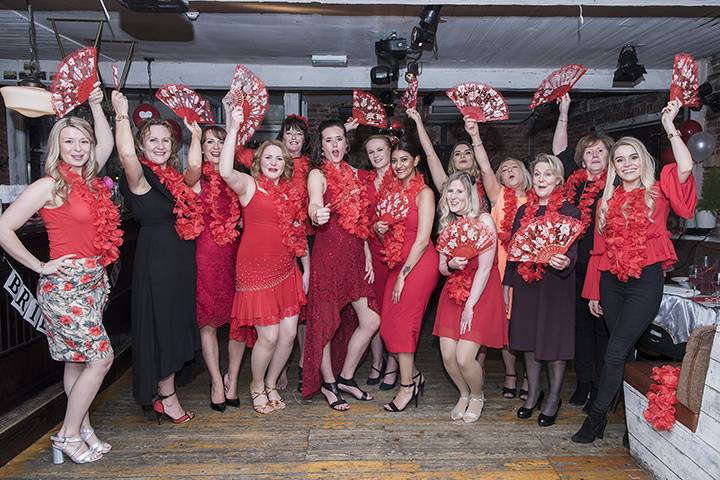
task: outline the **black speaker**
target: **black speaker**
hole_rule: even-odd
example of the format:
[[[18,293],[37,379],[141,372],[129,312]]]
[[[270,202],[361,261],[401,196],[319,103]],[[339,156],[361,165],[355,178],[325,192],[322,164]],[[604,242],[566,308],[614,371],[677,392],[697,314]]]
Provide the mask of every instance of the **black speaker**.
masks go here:
[[[155,13],[186,13],[189,9],[189,0],[117,0],[122,6],[132,11],[138,12]]]

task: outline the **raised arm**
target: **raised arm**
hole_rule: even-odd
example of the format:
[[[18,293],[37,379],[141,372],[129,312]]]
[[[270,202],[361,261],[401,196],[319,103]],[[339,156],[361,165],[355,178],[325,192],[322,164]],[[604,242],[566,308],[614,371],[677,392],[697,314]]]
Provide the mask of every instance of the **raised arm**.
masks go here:
[[[437,154],[430,138],[425,128],[420,115],[416,109],[411,108],[406,110],[406,115],[415,122],[419,139],[427,160],[429,169],[434,183],[437,190],[441,191],[443,186],[447,179],[447,175]]]
[[[242,107],[237,107],[232,110],[228,123],[227,135],[222,148],[220,157],[219,170],[220,175],[229,187],[238,195],[243,206],[247,205],[250,199],[255,192],[255,183],[251,176],[237,171],[233,167],[237,137],[239,129],[243,120],[243,114]]]
[[[184,180],[187,185],[191,187],[194,187],[200,179],[202,172],[202,147],[201,142],[202,134],[202,130],[196,122],[189,123],[185,117],[184,120],[185,127],[191,132],[191,142],[187,156],[188,166],[184,174]]]
[[[465,129],[471,139],[474,154],[476,161],[481,169],[482,183],[485,190],[492,204],[495,204],[502,190],[502,186],[498,181],[492,169],[489,158],[485,149],[479,133],[477,122],[465,116]]]
[[[115,135],[116,141],[116,145],[118,153],[130,191],[137,195],[141,195],[150,191],[150,186],[144,176],[142,166],[136,154],[134,141],[130,125],[128,114],[128,103],[127,98],[120,92],[115,89],[112,93],[112,102],[115,113],[116,129]]]
[[[559,105],[559,111],[560,111],[553,138],[552,149],[554,155],[557,155],[567,149],[568,143],[567,126],[568,128],[568,115],[571,99],[568,92],[561,97],[557,101]]]
[[[114,146],[114,141],[112,132],[107,118],[102,108],[103,92],[99,82],[95,82],[93,90],[90,95],[88,102],[93,118],[93,126],[96,139],[95,156],[98,166],[98,172],[102,169],[112,153]]]
[[[693,162],[690,152],[673,123],[673,122],[679,111],[680,105],[678,100],[671,101],[663,108],[661,121],[666,133],[670,139],[673,155],[678,166],[677,171],[680,183],[684,183],[692,174]]]

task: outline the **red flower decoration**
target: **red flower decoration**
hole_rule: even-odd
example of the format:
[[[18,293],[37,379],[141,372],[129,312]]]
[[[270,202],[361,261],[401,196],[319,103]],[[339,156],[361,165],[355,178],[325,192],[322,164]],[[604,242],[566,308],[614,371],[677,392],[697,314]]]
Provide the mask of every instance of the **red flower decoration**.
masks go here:
[[[586,169],[578,169],[568,178],[564,186],[565,192],[565,201],[575,206],[575,199],[577,190],[579,186],[584,185],[581,195],[576,206],[578,207],[581,213],[581,221],[584,227],[581,236],[585,233],[591,222],[592,218],[592,207],[597,199],[598,193],[604,189],[607,175],[607,171],[603,171],[601,175],[593,180],[588,181],[588,175]]]
[[[202,165],[203,174],[208,182],[209,185],[207,195],[210,206],[210,210],[211,220],[210,224],[211,232],[216,243],[220,246],[231,244],[238,238],[240,234],[236,227],[240,219],[241,213],[240,203],[236,194],[227,186],[211,163],[207,162]],[[221,212],[219,202],[221,191],[222,189],[230,200],[229,212]]]
[[[333,199],[331,209],[338,212],[340,225],[345,231],[362,239],[367,239],[370,232],[367,211],[369,204],[366,187],[357,177],[354,170],[345,162],[341,161],[338,167],[332,166],[328,160],[323,160],[322,171],[326,179],[328,191]]]
[[[518,208],[518,200],[517,195],[514,189],[506,187],[502,187],[503,203],[504,203],[503,212],[503,220],[498,231],[498,237],[505,250],[507,250],[512,236],[512,227]]]
[[[85,356],[78,352],[74,352],[73,355],[73,361],[78,362],[84,362],[85,360]]]
[[[93,307],[95,302],[93,297],[89,296],[88,296],[86,300],[86,302],[89,306]]]
[[[75,349],[77,348],[75,343],[73,340],[69,339],[65,339],[65,342],[67,346],[71,349]]]
[[[102,333],[102,329],[98,326],[97,325],[92,327],[89,330],[90,335],[94,337],[99,337]]]
[[[647,393],[648,405],[642,416],[652,425],[655,430],[662,431],[667,431],[671,429],[674,424],[676,410],[674,406],[677,402],[676,392],[681,368],[668,365],[653,368],[651,378],[654,382]]]
[[[66,282],[63,287],[65,291],[69,291],[73,289],[73,284],[69,282]]]
[[[91,281],[93,277],[89,274],[83,274],[80,279],[80,283],[87,283]]]
[[[639,278],[642,270],[646,263],[647,251],[647,238],[646,234],[650,224],[648,216],[648,209],[644,199],[645,188],[637,188],[627,193],[622,187],[618,187],[609,199],[604,232],[607,256],[611,263],[610,272],[623,282],[627,282],[630,277]]]
[[[293,255],[301,257],[307,254],[307,241],[304,224],[307,214],[302,201],[302,197],[295,187],[294,183],[282,180],[276,185],[264,176],[256,180],[258,186],[267,192],[270,196],[274,204],[279,221],[279,226],[282,233],[282,241],[288,248]]]

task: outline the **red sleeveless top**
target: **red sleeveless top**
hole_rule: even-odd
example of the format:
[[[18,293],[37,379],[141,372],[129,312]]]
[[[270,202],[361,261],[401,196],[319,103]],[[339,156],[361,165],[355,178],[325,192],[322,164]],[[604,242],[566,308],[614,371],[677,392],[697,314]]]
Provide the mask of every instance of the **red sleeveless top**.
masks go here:
[[[55,259],[64,255],[73,254],[80,258],[97,256],[101,253],[95,248],[94,243],[97,228],[94,223],[94,218],[91,210],[78,193],[71,189],[67,199],[59,208],[43,208],[38,212],[44,222],[48,234],[50,250],[50,259]]]

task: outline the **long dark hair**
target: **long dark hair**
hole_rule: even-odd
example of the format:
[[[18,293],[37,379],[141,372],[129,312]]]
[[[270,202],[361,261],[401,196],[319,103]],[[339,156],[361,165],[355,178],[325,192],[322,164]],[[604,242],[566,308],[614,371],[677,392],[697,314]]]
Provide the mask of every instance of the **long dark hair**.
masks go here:
[[[309,130],[307,120],[301,116],[293,114],[286,116],[282,123],[280,131],[276,139],[282,141],[284,133],[292,129],[303,132],[304,137],[303,144],[301,150],[301,154],[305,155],[309,154],[311,141],[310,141]]]
[[[339,127],[342,131],[346,138],[347,143],[347,134],[345,131],[344,123],[337,119],[328,119],[320,123],[312,145],[311,168],[321,168],[323,164],[324,160],[322,149],[322,134],[324,130],[333,127]]]
[[[420,156],[421,152],[416,142],[411,139],[407,137],[402,137],[398,142],[393,145],[392,144],[391,153],[397,151],[403,151],[407,152],[414,158]]]

